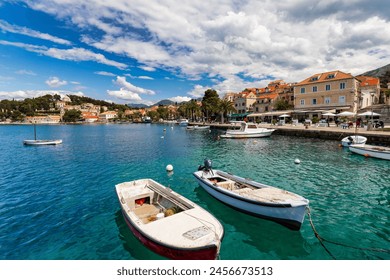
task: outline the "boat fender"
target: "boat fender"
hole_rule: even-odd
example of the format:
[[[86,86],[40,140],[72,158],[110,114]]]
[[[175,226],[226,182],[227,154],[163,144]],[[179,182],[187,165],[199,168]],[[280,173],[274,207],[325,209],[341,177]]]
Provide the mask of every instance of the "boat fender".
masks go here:
[[[365,157],[370,157],[370,155],[368,154],[364,154]]]

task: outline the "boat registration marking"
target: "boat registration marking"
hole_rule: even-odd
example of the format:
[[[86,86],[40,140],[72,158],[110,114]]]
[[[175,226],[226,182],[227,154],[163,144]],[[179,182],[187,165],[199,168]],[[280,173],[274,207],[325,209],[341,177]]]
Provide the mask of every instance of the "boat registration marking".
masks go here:
[[[201,226],[190,230],[184,233],[183,236],[191,240],[195,240],[207,235],[211,232],[211,229],[205,226]]]

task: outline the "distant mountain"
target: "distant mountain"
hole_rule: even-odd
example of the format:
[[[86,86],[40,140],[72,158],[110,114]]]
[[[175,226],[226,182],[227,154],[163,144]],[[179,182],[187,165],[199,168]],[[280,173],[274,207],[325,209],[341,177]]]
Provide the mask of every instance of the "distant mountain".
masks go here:
[[[140,104],[127,104],[129,107],[134,108],[150,108],[152,107],[161,105],[166,106],[171,105],[176,103],[172,101],[167,99],[164,99],[152,105]]]
[[[136,104],[130,103],[132,104],[127,104],[127,106],[129,106],[131,108],[149,108],[149,106],[144,104]]]
[[[165,100],[162,100],[151,106],[157,106],[161,105],[166,106],[175,104],[176,103],[172,101],[167,99],[163,99]]]
[[[375,77],[379,78],[383,77],[386,73],[388,71],[390,71],[390,64],[387,65],[374,70],[368,71],[360,75],[367,76]]]

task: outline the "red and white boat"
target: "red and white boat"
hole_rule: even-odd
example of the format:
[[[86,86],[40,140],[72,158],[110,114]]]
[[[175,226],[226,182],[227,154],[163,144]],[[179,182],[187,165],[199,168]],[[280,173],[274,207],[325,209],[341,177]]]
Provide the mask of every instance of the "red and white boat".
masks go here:
[[[181,260],[187,260],[216,259],[219,255],[220,247],[224,232],[223,227],[219,221],[211,214],[193,202],[158,183],[151,179],[141,179],[133,181],[121,183],[116,185],[116,191],[126,223],[135,236],[148,248],[157,253],[170,259]]]

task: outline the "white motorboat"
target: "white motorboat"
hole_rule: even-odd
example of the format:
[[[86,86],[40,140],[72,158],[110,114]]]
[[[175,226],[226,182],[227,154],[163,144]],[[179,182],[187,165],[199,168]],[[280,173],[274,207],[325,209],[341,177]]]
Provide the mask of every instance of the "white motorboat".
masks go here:
[[[251,138],[268,137],[276,130],[274,129],[270,129],[259,127],[257,124],[253,123],[248,123],[244,121],[239,121],[234,123],[240,123],[240,128],[238,129],[228,129],[225,134],[221,135],[222,138]]]
[[[142,179],[133,181],[121,183],[116,185],[116,191],[125,221],[132,232],[145,246],[157,253],[171,259],[180,259],[184,260],[195,259],[216,259],[218,256],[224,231],[220,222],[211,214],[193,202],[158,183],[151,179]]]
[[[354,153],[362,155],[368,157],[372,157],[386,160],[390,160],[390,147],[386,147],[378,146],[363,144],[352,144],[349,146],[349,150]]]
[[[179,126],[188,126],[189,122],[188,119],[182,119],[178,120],[178,122]]]
[[[303,197],[294,193],[247,179],[228,173],[218,170],[211,170],[211,161],[205,159],[205,165],[199,167],[198,171],[193,173],[202,188],[215,198],[228,205],[242,212],[262,218],[275,221],[293,230],[299,230],[304,220],[306,209],[309,205],[309,201]]]
[[[341,141],[341,145],[344,147],[348,147],[352,144],[365,144],[367,140],[367,138],[363,136],[357,135],[351,135],[353,136],[348,136],[342,139]]]

